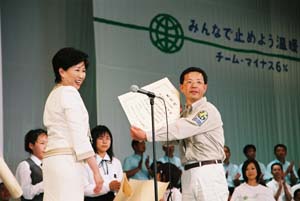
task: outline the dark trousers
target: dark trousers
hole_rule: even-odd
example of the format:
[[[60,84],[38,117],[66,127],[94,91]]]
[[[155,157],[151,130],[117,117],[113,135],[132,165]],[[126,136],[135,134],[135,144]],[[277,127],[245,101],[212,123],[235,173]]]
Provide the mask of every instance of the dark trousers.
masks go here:
[[[96,197],[86,197],[85,196],[84,201],[113,201],[115,196],[114,193],[115,192],[109,192],[109,193]]]

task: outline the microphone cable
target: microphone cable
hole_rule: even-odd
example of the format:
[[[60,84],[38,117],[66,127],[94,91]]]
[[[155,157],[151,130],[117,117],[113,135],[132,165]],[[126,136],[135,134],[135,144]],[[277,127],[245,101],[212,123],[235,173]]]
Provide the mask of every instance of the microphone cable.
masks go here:
[[[166,140],[167,144],[167,148],[169,144],[169,129],[168,120],[168,116],[167,109],[165,101],[162,97],[158,96],[156,97],[159,98],[161,100],[162,100],[164,107],[165,111],[165,115],[166,119],[165,118],[166,122],[166,127],[167,141]],[[169,156],[168,158],[168,162],[171,162],[169,160]]]
[[[172,178],[171,173],[171,168],[170,163],[171,165],[169,154],[169,132],[168,117],[167,109],[165,100],[162,97],[158,96],[156,97],[160,99],[161,100],[162,100],[164,107],[165,111],[166,123],[166,129],[167,139],[166,143],[167,149],[167,153],[168,167],[169,183],[170,188],[171,186],[170,191],[173,186],[171,183]]]

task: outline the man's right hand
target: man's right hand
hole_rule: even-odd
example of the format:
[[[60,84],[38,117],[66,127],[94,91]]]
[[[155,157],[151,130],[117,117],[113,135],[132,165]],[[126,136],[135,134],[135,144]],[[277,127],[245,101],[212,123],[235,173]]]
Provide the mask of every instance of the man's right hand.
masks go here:
[[[130,132],[132,139],[137,140],[147,140],[146,133],[141,129],[137,127],[133,126],[131,126],[130,131]]]

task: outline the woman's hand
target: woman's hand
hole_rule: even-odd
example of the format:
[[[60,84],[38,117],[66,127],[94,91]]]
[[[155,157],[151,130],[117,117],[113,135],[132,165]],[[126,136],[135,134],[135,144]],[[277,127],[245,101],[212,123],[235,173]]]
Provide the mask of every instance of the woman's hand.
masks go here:
[[[102,188],[103,184],[103,180],[100,174],[94,174],[94,178],[95,184],[94,192],[95,194],[99,194]]]
[[[103,184],[103,180],[100,174],[98,166],[96,162],[96,160],[94,156],[92,156],[88,158],[87,157],[86,161],[91,169],[93,173],[94,177],[95,185],[94,192],[95,194],[99,194],[102,188]]]
[[[120,189],[121,183],[119,181],[115,180],[114,180],[110,182],[109,187],[111,191],[118,191]]]

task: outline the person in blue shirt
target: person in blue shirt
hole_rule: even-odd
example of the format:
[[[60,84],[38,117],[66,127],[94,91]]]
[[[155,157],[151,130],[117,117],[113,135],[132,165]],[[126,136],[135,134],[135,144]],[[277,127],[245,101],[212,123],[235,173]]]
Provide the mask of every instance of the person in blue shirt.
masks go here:
[[[234,164],[231,161],[230,163],[231,152],[229,147],[225,145],[224,146],[224,152],[226,157],[224,161],[223,160],[223,165],[226,177],[229,193],[229,197],[230,198],[233,192],[235,187],[238,185],[239,185],[239,177],[241,176],[238,171],[239,171],[239,169],[238,165]]]
[[[174,154],[175,146],[172,144],[164,144],[163,143],[162,148],[165,153],[165,155],[157,160],[163,163],[168,163],[168,162],[173,164],[181,170],[183,170],[182,164],[181,163],[180,158],[175,155]]]
[[[287,153],[287,149],[286,145],[282,144],[276,144],[274,148],[274,154],[276,158],[267,165],[267,171],[271,173],[271,168],[272,164],[277,163],[281,163],[282,165],[285,176],[285,181],[291,186],[295,185],[296,184],[298,180],[298,176],[294,165],[294,161],[290,161],[292,162],[286,160]]]
[[[133,140],[132,141],[131,145],[135,153],[129,156],[124,159],[123,168],[123,170],[126,174],[127,178],[131,179],[129,178],[140,180],[146,180],[150,179],[151,172],[150,165],[150,160],[148,155],[147,157],[144,153],[146,149],[146,146],[145,141],[141,141]]]

